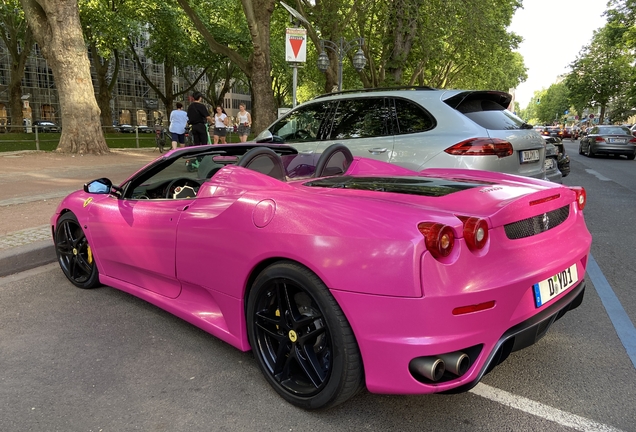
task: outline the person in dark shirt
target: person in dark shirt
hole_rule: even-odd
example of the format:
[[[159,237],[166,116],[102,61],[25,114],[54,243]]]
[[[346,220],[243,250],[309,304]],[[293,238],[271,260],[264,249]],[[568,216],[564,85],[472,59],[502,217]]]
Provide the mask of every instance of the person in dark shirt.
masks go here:
[[[193,102],[188,106],[187,115],[192,128],[193,145],[201,145],[208,144],[207,124],[214,124],[208,110],[201,101],[202,97],[202,92],[196,91],[192,93]]]

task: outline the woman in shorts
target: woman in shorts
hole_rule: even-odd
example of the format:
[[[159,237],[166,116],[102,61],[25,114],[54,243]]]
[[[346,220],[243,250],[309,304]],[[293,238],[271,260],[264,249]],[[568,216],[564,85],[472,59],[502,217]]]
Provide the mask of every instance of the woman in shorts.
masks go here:
[[[214,116],[214,130],[213,134],[214,144],[219,144],[219,138],[222,144],[226,144],[226,140],[227,128],[229,122],[229,118],[226,114],[221,106],[217,104],[216,108],[216,112]]]
[[[249,134],[250,134],[252,121],[250,113],[246,111],[246,107],[245,103],[240,103],[239,106],[238,120],[239,120],[238,130],[238,134],[241,142],[246,142]]]

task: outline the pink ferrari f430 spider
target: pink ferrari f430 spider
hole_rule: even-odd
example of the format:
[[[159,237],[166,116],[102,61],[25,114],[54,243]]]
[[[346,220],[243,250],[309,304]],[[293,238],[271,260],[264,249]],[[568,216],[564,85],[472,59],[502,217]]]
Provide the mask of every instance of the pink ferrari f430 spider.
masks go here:
[[[492,172],[455,169],[429,169],[419,172],[365,158],[352,157],[346,146],[335,144],[319,155],[300,154],[291,146],[249,144],[188,147],[166,153],[116,186],[106,178],[94,180],[63,200],[50,220],[59,263],[69,282],[83,289],[104,284],[132,294],[187,321],[243,351],[251,350],[268,383],[288,402],[306,409],[328,408],[349,399],[364,386],[374,393],[415,394],[467,391],[478,383],[482,377],[511,353],[537,342],[555,321],[582,303],[591,238],[582,214],[587,199],[583,188]]]

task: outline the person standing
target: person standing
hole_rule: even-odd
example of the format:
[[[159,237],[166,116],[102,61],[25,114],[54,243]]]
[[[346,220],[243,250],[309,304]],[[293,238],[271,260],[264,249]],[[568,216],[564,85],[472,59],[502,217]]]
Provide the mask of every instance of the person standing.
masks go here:
[[[176,105],[176,109],[171,112],[170,116],[170,120],[169,131],[171,134],[171,141],[173,151],[177,148],[177,143],[179,143],[180,147],[185,147],[185,128],[188,121],[187,113],[183,109],[183,104],[177,101]]]
[[[193,145],[203,145],[208,144],[207,123],[212,124],[213,122],[208,110],[202,102],[202,93],[196,90],[192,95],[193,101],[189,106],[187,112],[187,116],[192,128]]]
[[[241,142],[246,142],[251,130],[251,126],[252,122],[250,113],[246,111],[246,107],[245,103],[240,103],[239,106],[238,121],[239,119],[238,134]]]
[[[227,128],[229,122],[229,118],[224,111],[221,105],[216,105],[216,112],[214,116],[214,133],[213,131],[214,144],[218,144],[220,138],[221,144],[226,144],[226,140]]]

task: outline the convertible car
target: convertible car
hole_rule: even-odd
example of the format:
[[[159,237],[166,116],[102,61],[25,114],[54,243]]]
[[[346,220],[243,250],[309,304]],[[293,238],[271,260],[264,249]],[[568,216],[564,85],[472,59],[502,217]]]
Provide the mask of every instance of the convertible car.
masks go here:
[[[186,147],[166,153],[117,185],[104,178],[92,181],[63,200],[50,220],[59,263],[69,282],[82,289],[104,284],[132,294],[174,314],[243,351],[251,350],[268,383],[288,402],[306,409],[328,408],[349,399],[365,385],[370,392],[390,394],[452,393],[469,390],[512,352],[536,343],[556,320],[582,303],[591,238],[582,215],[586,200],[585,189],[498,173],[455,169],[429,169],[419,172],[365,158],[352,157],[346,146],[335,144],[319,155],[299,154],[292,146],[249,144]]]

